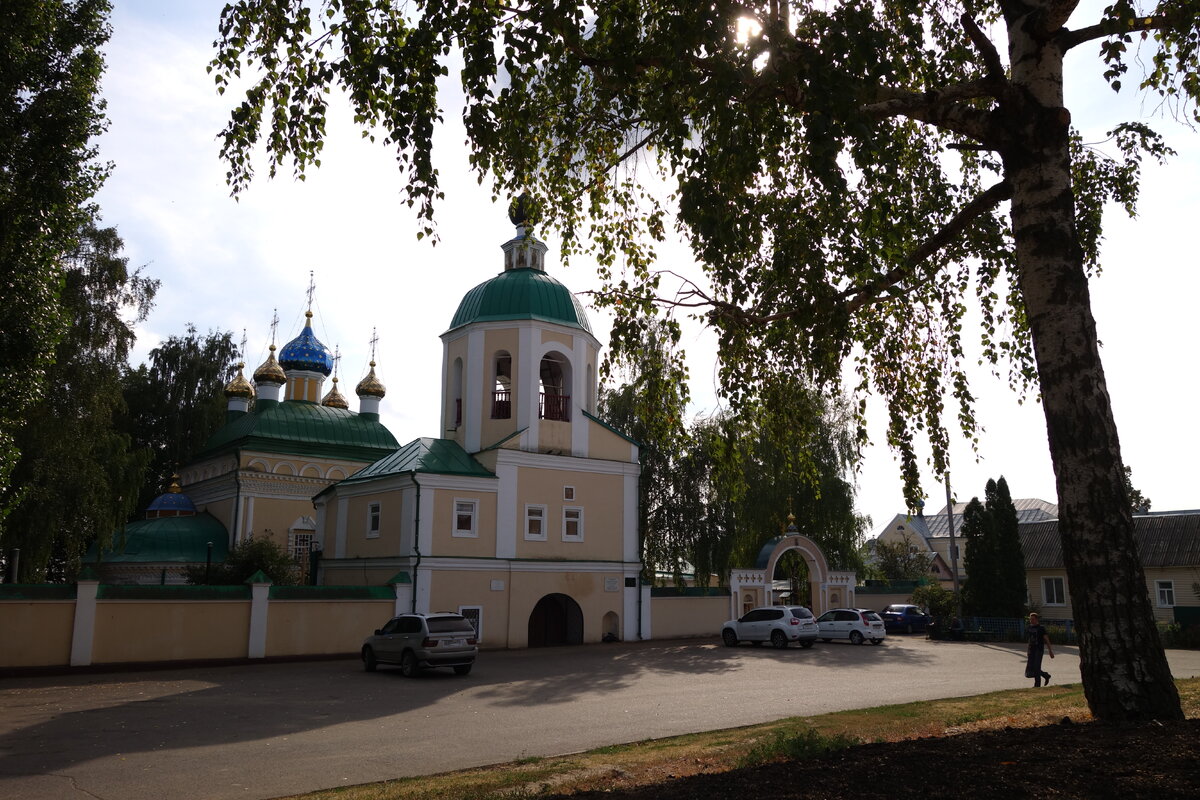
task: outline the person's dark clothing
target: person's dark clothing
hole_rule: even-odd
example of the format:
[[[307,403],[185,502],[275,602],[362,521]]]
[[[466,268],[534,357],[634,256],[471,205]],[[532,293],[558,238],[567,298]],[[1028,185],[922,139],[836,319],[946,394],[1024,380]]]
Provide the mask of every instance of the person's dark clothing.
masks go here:
[[[1043,679],[1049,682],[1050,674],[1042,670],[1042,663],[1045,647],[1045,642],[1047,634],[1044,626],[1040,624],[1027,626],[1027,638],[1028,644],[1025,677],[1035,679],[1035,687],[1040,687]]]

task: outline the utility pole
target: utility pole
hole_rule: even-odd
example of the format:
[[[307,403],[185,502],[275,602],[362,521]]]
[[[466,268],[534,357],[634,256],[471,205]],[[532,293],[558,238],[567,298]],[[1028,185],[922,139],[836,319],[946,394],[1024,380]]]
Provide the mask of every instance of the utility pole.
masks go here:
[[[946,510],[949,532],[949,553],[951,561],[952,576],[958,617],[962,621],[963,613],[958,571],[958,550],[955,538],[953,505],[951,492],[949,471],[945,474]]]

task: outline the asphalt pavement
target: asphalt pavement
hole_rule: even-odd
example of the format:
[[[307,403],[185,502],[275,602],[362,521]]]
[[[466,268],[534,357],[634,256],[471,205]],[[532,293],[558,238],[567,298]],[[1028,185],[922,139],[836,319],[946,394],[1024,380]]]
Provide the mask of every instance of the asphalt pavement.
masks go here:
[[[0,798],[55,800],[79,797],[105,800],[271,798],[321,789],[579,751],[605,745],[757,723],[785,717],[1026,687],[1020,645],[928,641],[921,637],[892,636],[881,646],[818,643],[813,649],[727,648],[712,640],[660,641],[483,653],[469,677],[438,671],[407,680],[390,668],[366,674],[357,660],[264,664],[4,679],[0,684]],[[1045,663],[1057,683],[1079,682],[1076,649],[1056,646],[1056,660]],[[1175,677],[1200,676],[1200,651],[1169,651]]]

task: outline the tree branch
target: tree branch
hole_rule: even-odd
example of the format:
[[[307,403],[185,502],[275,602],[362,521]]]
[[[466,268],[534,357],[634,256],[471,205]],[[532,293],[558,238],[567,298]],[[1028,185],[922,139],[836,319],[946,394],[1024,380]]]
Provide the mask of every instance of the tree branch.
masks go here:
[[[1138,17],[1130,21],[1128,25],[1122,25],[1119,19],[1108,19],[1094,25],[1071,31],[1064,31],[1059,38],[1059,43],[1064,53],[1081,44],[1111,36],[1169,28],[1173,26],[1166,15]]]

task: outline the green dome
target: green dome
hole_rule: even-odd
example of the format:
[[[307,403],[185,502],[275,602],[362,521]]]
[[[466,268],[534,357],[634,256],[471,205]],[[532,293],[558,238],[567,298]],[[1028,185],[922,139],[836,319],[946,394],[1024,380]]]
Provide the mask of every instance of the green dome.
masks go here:
[[[106,563],[205,563],[208,556],[207,546],[210,541],[213,545],[212,562],[220,564],[228,557],[228,534],[224,526],[207,512],[193,515],[139,520],[127,524],[123,529],[114,533],[111,545],[97,556],[98,545],[93,542],[85,558],[85,563],[95,563],[98,559]]]
[[[508,270],[470,290],[461,301],[448,330],[452,330],[475,322],[522,320],[536,320],[560,324],[592,332],[582,305],[564,285],[540,270],[528,268]]]
[[[372,462],[400,446],[395,438],[379,420],[377,414],[356,414],[346,409],[299,401],[273,402],[260,401],[254,410],[230,421],[210,437],[200,457],[231,449],[247,449],[289,454],[339,458]]]

